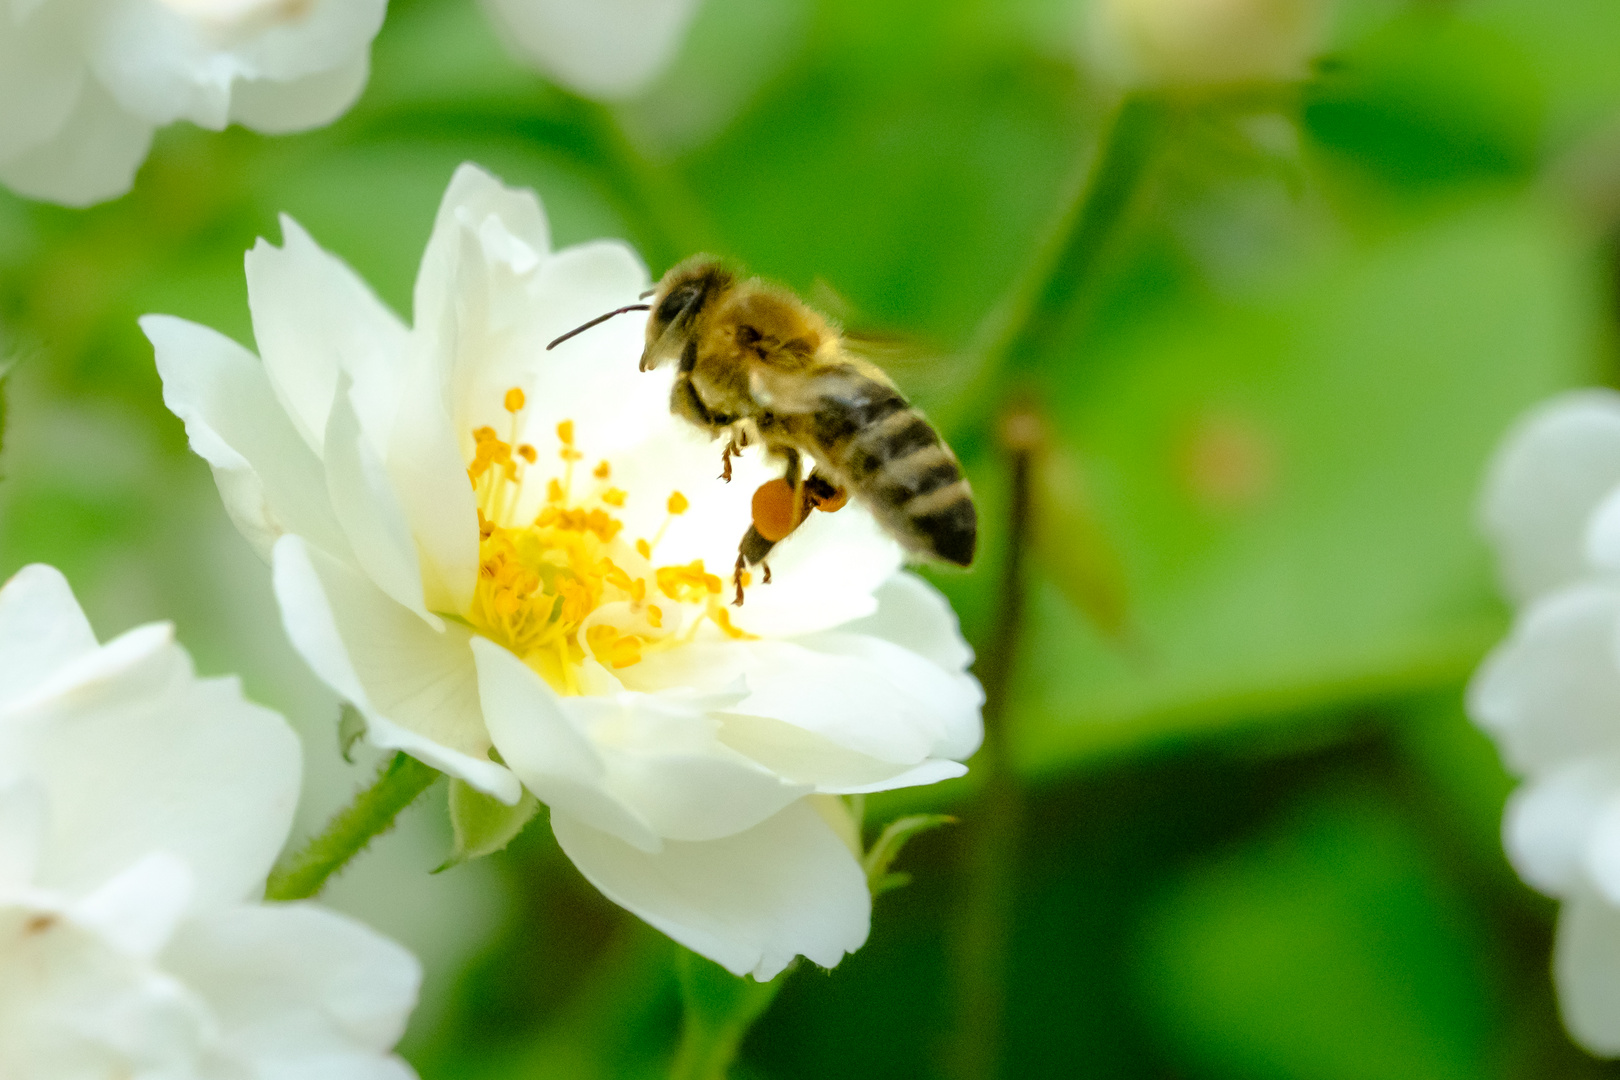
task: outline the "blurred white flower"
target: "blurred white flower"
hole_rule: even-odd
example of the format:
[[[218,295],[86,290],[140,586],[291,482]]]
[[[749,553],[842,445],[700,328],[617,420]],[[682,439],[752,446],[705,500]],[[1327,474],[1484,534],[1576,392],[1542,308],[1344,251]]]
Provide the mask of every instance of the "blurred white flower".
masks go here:
[[[1511,433],[1492,466],[1482,507],[1486,529],[1496,548],[1506,591],[1521,607],[1511,634],[1482,665],[1469,690],[1470,714],[1494,737],[1506,762],[1525,781],[1508,802],[1502,835],[1510,859],[1527,884],[1562,900],[1554,966],[1565,1023],[1575,1038],[1594,1053],[1620,1057],[1620,575],[1620,395],[1593,389],[1565,395],[1539,407]]]
[[[268,870],[288,831],[299,784],[298,745],[281,716],[244,701],[235,679],[198,679],[167,625],[147,625],[99,646],[63,578],[49,566],[28,566],[0,589],[0,1077],[94,1076],[410,1078],[411,1069],[388,1052],[401,1033],[416,993],[419,969],[410,954],[351,920],[309,904],[258,904]]]
[[[671,63],[697,10],[700,0],[483,0],[489,16],[516,52],[554,82],[585,96],[607,100],[629,98],[644,88]]]
[[[331,122],[353,103],[367,79],[370,43],[381,25],[387,0],[14,0],[0,4],[0,182],[26,196],[77,206],[113,198],[129,190],[156,128],[182,119],[217,131],[233,121],[267,133],[290,132]]]
[[[773,471],[752,455],[737,462],[733,484],[718,481],[719,450],[669,412],[670,372],[638,373],[643,317],[620,317],[548,353],[547,341],[643,291],[648,273],[624,244],[598,241],[553,253],[538,200],[464,165],[448,188],[416,283],[414,327],[407,328],[344,266],[285,218],[283,248],[262,242],[247,256],[250,305],[262,360],[214,331],[167,316],[146,317],[170,408],[185,420],[193,448],[211,464],[231,517],[270,562],[287,634],[318,675],[364,714],[372,743],[405,751],[510,805],[526,787],[550,806],[553,831],[571,859],[607,896],[731,971],[771,978],[798,953],[829,967],[865,941],[871,902],[858,860],[835,828],[842,805],[826,796],[922,784],[957,775],[980,740],[980,693],[950,607],[930,586],[900,569],[901,552],[859,507],[815,516],[773,555],[774,584],[752,584],[745,608],[727,608],[723,582],[750,518],[750,495]]]
[[[1325,27],[1329,0],[1093,0],[1088,39],[1091,61],[1104,76],[1126,85],[1184,87],[1224,85],[1254,81],[1304,78]]]

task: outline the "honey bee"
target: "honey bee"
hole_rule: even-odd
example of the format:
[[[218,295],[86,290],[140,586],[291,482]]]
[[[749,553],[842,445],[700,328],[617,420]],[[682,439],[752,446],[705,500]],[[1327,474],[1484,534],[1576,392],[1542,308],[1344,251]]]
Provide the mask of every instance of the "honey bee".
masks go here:
[[[737,605],[743,602],[743,571],[758,564],[769,582],[768,554],[814,510],[835,511],[851,495],[869,509],[881,526],[911,553],[967,567],[975,554],[977,515],[969,485],[953,452],[879,367],[851,352],[839,328],[791,293],[754,279],[742,280],[718,260],[701,254],[673,267],[640,303],[612,311],[557,339],[549,347],[624,311],[650,310],[640,368],[648,372],[671,360],[678,364],[671,397],[671,412],[726,442],[722,452],[722,479],[731,480],[731,459],[753,440],[784,467],[782,478],[763,485],[753,496],[752,521],[740,544],[734,575]],[[807,478],[802,472],[806,456],[815,463]]]

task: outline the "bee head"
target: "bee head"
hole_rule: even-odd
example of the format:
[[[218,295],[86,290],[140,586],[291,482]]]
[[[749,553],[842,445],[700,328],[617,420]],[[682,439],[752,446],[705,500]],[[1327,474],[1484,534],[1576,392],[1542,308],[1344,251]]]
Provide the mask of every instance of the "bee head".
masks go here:
[[[712,256],[697,255],[670,269],[652,292],[651,311],[646,327],[646,346],[640,364],[641,371],[651,370],[669,358],[679,356],[694,332],[698,313],[735,281],[733,273]]]

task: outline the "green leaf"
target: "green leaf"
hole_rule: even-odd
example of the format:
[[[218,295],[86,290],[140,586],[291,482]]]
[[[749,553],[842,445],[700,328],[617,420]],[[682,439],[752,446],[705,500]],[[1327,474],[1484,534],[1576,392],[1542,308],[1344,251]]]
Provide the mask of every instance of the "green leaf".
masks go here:
[[[1099,519],[1120,550],[1130,590],[1134,650],[1129,656],[1085,627],[1044,554],[1036,568],[1010,726],[1014,761],[1025,775],[1050,774],[1102,756],[1237,725],[1281,721],[1343,701],[1455,684],[1503,631],[1505,618],[1473,512],[1486,461],[1508,427],[1532,402],[1592,378],[1606,319],[1602,288],[1584,244],[1557,215],[1512,198],[1494,198],[1447,210],[1419,226],[1335,246],[1312,271],[1248,297],[1165,297],[1156,313],[1123,306],[1085,344],[1086,376],[1070,379],[1054,366],[1041,404],[1068,450],[1083,461]],[[997,463],[967,460],[990,531],[1006,512]],[[952,599],[971,599],[976,577],[937,576]],[[986,536],[985,556],[994,557],[999,537]]]
[[[1153,1021],[1183,1063],[1177,1073],[1239,1077],[1311,1077],[1317,1080],[1458,1080],[1493,1075],[1493,1041],[1500,1020],[1485,968],[1486,938],[1471,897],[1454,892],[1409,824],[1378,789],[1353,785],[1306,805],[1294,819],[1239,851],[1194,870],[1149,917],[1139,974]]]
[[[891,873],[889,868],[910,839],[923,832],[955,822],[955,817],[938,814],[916,814],[897,819],[886,826],[864,857],[863,864],[871,892],[874,898],[884,893],[903,886],[909,882],[910,876],[903,873]]]
[[[344,702],[341,708],[338,727],[338,733],[340,752],[346,762],[354,764],[352,753],[354,747],[366,732],[366,722],[362,714],[350,703]]]
[[[532,820],[539,810],[539,801],[525,789],[516,805],[508,805],[477,790],[459,779],[451,779],[449,799],[450,816],[455,836],[454,847],[447,861],[436,870],[440,871],[500,851]]]
[[[769,982],[756,982],[751,976],[737,977],[715,963],[683,948],[678,951],[676,963],[684,1006],[681,1040],[671,1072],[672,1080],[723,1080],[750,1026],[762,1015],[792,971],[791,967]]]

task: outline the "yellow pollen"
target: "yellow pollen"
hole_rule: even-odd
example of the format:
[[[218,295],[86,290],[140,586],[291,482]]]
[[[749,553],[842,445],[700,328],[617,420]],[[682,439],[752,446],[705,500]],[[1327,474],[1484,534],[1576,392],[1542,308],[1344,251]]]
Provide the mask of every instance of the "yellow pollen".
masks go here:
[[[590,656],[612,671],[632,667],[649,653],[691,642],[706,620],[729,637],[747,636],[732,624],[724,605],[724,582],[699,560],[680,566],[650,566],[657,543],[674,517],[690,509],[689,500],[679,491],[669,494],[666,520],[653,540],[629,538],[618,515],[628,500],[627,491],[606,484],[613,471],[605,459],[594,466],[590,492],[572,490],[573,468],[585,456],[575,445],[575,424],[566,420],[557,425],[563,467],[543,463],[534,445],[517,442],[518,412],[526,406],[523,391],[513,387],[502,401],[513,417],[513,435],[505,439],[490,425],[474,429],[467,470],[478,506],[479,564],[473,601],[463,617],[480,634],[509,648],[562,695],[583,693],[581,667]],[[666,601],[688,606],[689,618],[671,614]],[[526,477],[539,468],[551,475],[536,474],[526,490]]]

